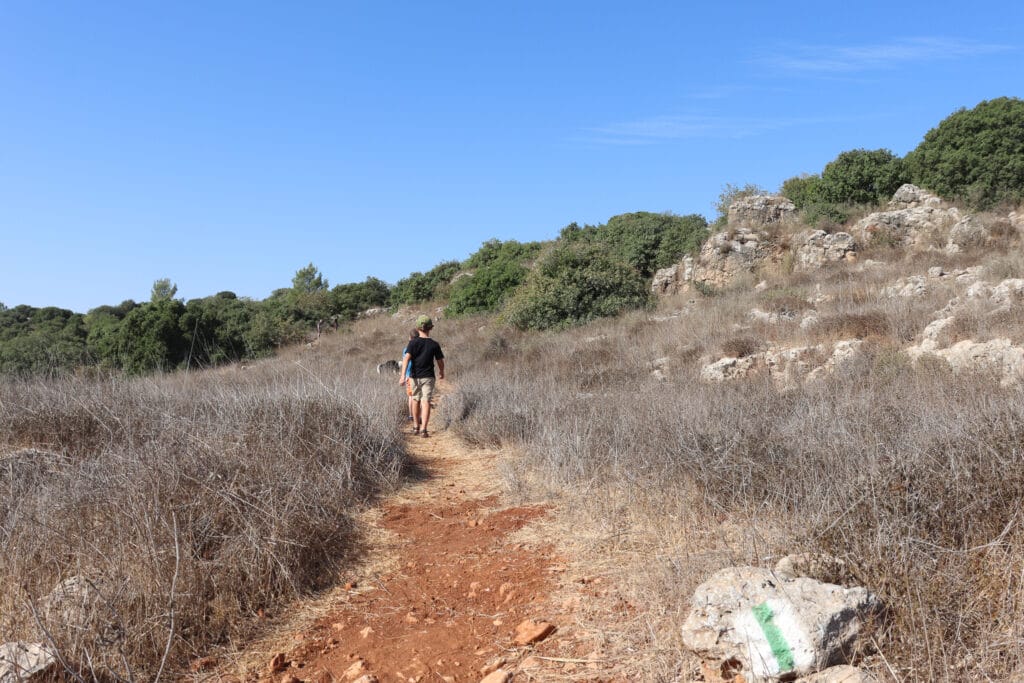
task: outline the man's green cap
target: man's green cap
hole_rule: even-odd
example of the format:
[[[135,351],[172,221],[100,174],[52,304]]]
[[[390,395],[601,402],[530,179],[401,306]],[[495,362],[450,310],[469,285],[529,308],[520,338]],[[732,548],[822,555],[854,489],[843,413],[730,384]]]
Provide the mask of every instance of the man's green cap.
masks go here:
[[[417,318],[416,323],[418,329],[424,330],[428,330],[433,327],[433,323],[430,317],[426,315],[422,315]]]

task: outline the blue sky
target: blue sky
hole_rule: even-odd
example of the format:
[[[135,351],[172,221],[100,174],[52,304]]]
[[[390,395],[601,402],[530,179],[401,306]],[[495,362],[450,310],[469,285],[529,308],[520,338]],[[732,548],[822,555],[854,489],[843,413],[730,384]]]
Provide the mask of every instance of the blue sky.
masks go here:
[[[80,311],[126,299],[147,300],[153,280],[170,277],[185,300],[227,290],[259,300],[289,283],[296,270],[313,261],[332,285],[378,277],[390,282],[448,259],[464,259],[486,239],[550,240],[569,222],[598,224],[619,213],[640,210],[711,214],[724,183],[755,183],[774,190],[787,177],[817,171],[844,149],[887,147],[902,156],[951,112],[998,96],[1024,96],[1024,4],[1015,2],[792,3],[546,2],[49,2],[6,0],[0,4],[0,303],[58,306]]]

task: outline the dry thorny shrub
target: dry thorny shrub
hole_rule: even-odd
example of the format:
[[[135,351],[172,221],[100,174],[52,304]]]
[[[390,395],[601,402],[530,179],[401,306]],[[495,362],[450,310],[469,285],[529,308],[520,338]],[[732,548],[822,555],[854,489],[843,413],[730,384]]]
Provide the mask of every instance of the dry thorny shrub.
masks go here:
[[[102,680],[147,680],[182,669],[188,659],[245,634],[259,613],[270,613],[285,601],[334,579],[340,564],[359,551],[353,508],[396,482],[404,455],[397,427],[400,416],[391,383],[321,353],[237,369],[133,380],[8,381],[0,384],[0,539],[0,639],[48,640],[58,647],[64,662]],[[66,595],[50,594],[63,581]]]
[[[703,384],[697,380],[698,364],[673,361],[666,383],[650,375],[651,357],[686,358],[670,352],[699,340],[707,348],[722,348],[732,326],[695,331],[703,312],[638,329],[634,320],[601,323],[562,335],[509,341],[500,360],[466,364],[450,408],[460,434],[472,441],[513,444],[524,455],[505,471],[510,488],[525,496],[554,496],[572,501],[572,514],[610,532],[602,537],[623,539],[624,580],[638,603],[657,607],[643,611],[649,623],[632,631],[648,655],[639,676],[664,681],[679,675],[686,657],[678,640],[679,621],[693,587],[715,570],[736,562],[770,563],[787,552],[824,552],[839,556],[853,566],[859,581],[880,595],[889,608],[889,622],[876,641],[888,664],[904,680],[981,680],[1005,676],[1021,661],[1023,534],[1019,509],[1024,501],[1024,389],[1002,389],[986,376],[956,375],[933,363],[913,367],[900,352],[898,316],[929,320],[931,301],[889,303],[862,313],[837,311],[827,325],[834,334],[878,337],[855,364],[821,383],[783,390],[760,378],[729,384]]]

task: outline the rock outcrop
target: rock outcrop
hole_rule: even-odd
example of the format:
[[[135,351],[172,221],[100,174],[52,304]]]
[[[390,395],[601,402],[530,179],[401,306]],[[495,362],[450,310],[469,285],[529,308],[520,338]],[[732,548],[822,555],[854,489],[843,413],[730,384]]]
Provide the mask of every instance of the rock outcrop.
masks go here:
[[[755,195],[741,198],[732,203],[728,209],[728,223],[730,227],[741,227],[762,226],[787,222],[795,219],[796,213],[796,208],[792,201],[780,195]]]
[[[727,229],[709,235],[697,257],[685,257],[676,265],[657,271],[652,282],[651,291],[658,295],[668,295],[687,290],[692,285],[720,288],[730,285],[740,274],[753,272],[761,266],[776,259],[781,251],[765,227],[791,222],[795,217],[795,207],[791,201],[782,196],[754,196],[739,199],[729,207]],[[835,245],[830,253],[840,248]]]
[[[691,612],[681,628],[684,644],[706,661],[706,668],[742,675],[746,681],[780,681],[813,674],[834,665],[845,664],[864,636],[865,625],[881,613],[881,601],[863,587],[846,588],[805,577],[793,578],[779,575],[770,569],[750,567],[735,567],[721,570],[697,588],[693,597]]]
[[[815,270],[827,264],[843,261],[856,261],[857,246],[852,235],[845,232],[827,233],[823,230],[803,231],[793,237],[792,244],[795,270]]]
[[[681,284],[680,276],[680,265],[676,264],[669,267],[657,270],[652,281],[651,290],[652,293],[659,296],[674,294],[678,292]]]
[[[962,219],[959,210],[943,202],[940,198],[913,185],[905,184],[894,194],[887,211],[872,213],[857,222],[851,230],[853,236],[860,244],[868,244],[874,241],[884,241],[893,245],[921,249],[945,245],[952,226]]]
[[[722,382],[742,379],[765,373],[781,388],[793,387],[807,381],[817,381],[832,373],[847,367],[859,354],[863,342],[859,340],[841,340],[830,347],[823,344],[794,347],[773,347],[742,357],[725,357],[703,365],[700,375],[701,380],[707,382]]]
[[[776,250],[767,232],[745,228],[734,228],[711,235],[705,243],[693,264],[689,279],[694,282],[715,288],[725,287],[734,281],[740,274],[752,272],[760,266],[770,261]]]
[[[1017,383],[1024,379],[1024,347],[1016,345],[1008,338],[999,338],[983,342],[964,340],[945,348],[936,348],[926,340],[920,345],[908,347],[905,352],[916,361],[926,354],[942,359],[955,371],[974,371],[991,372],[999,376],[1001,386],[1009,386]],[[929,327],[938,323],[936,320]]]

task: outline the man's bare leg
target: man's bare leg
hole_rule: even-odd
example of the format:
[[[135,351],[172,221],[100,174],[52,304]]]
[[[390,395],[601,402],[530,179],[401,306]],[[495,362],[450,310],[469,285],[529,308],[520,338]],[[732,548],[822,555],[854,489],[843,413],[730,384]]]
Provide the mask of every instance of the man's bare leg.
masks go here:
[[[421,404],[420,409],[422,417],[422,424],[421,433],[427,433],[427,424],[429,421],[431,409],[430,400],[425,399],[420,402]]]

